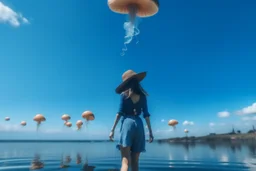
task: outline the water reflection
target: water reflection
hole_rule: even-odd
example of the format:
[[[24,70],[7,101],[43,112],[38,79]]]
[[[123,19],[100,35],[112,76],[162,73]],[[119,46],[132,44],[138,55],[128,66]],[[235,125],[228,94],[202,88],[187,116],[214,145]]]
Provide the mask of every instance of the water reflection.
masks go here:
[[[249,148],[250,154],[248,154],[252,157],[254,157],[256,153],[256,143],[252,143],[248,145],[248,150]]]
[[[42,169],[44,167],[44,163],[40,161],[40,155],[39,154],[35,154],[34,159],[32,160],[30,169],[33,170]]]
[[[74,143],[66,144],[48,144],[42,143],[35,147],[29,144],[11,145],[9,146],[1,142],[0,149],[0,170],[6,170],[6,167],[10,167],[9,171],[20,171],[14,166],[22,167],[24,170],[29,168],[32,170],[41,169],[46,171],[51,170],[59,170],[68,171],[75,170],[90,171],[99,170],[116,171],[120,170],[121,160],[120,155],[117,156],[115,147],[111,144],[101,144],[97,143],[79,144]],[[216,168],[220,170],[224,169],[231,170],[240,170],[238,171],[248,170],[248,166],[255,167],[256,159],[256,142],[251,142],[236,141],[227,143],[213,142],[208,143],[198,142],[161,143],[161,144],[156,143],[148,144],[147,147],[147,152],[141,154],[140,167],[141,171],[155,170],[159,170],[159,171],[167,169],[171,166],[177,168],[191,170],[188,168],[204,168],[201,170],[210,170]],[[16,146],[15,151],[18,153],[9,153],[13,151],[12,146]],[[103,149],[98,148],[100,145],[106,147]],[[19,154],[26,154],[22,156],[16,156]],[[47,149],[45,150],[37,150],[39,149]],[[6,157],[6,153],[10,154]],[[84,148],[85,145],[89,148]],[[63,146],[67,147],[62,149]]]
[[[65,156],[65,159],[63,159],[63,155],[62,154],[61,161],[60,168],[68,168],[71,166],[69,165],[72,159],[71,159],[70,155]]]
[[[86,156],[86,160],[84,165],[83,166],[82,170],[85,171],[94,171],[95,167],[95,166],[90,165],[89,166],[88,161]]]
[[[81,164],[82,160],[82,158],[80,154],[78,153],[77,152],[76,160],[76,164]]]

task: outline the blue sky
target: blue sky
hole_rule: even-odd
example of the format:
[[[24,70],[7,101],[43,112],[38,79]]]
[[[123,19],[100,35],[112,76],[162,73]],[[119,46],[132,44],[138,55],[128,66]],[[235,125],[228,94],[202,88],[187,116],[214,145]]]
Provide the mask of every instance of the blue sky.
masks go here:
[[[128,46],[128,50],[125,56],[119,56],[123,46],[125,31],[122,24],[126,21],[127,16],[111,12],[107,5],[107,1],[96,0],[92,1],[79,0],[75,1],[25,0],[0,0],[0,76],[1,80],[0,89],[0,130],[1,138],[24,139],[46,138],[53,139],[106,139],[112,126],[119,104],[119,96],[113,91],[121,81],[121,74],[128,69],[132,69],[137,72],[148,71],[148,75],[142,83],[150,95],[148,100],[154,134],[156,138],[183,136],[185,128],[189,129],[191,135],[203,135],[213,131],[217,133],[231,131],[232,124],[243,131],[250,129],[252,124],[256,122],[256,105],[252,106],[256,102],[255,55],[256,26],[255,22],[256,10],[256,2],[252,0],[244,2],[236,0],[214,1],[197,0],[193,1],[186,0],[160,1],[159,13],[152,17],[142,19],[139,26],[141,32],[138,37],[139,43],[132,42]],[[72,117],[71,121],[74,126],[84,110],[92,110],[97,118],[89,124],[88,128],[78,132],[73,129],[63,128],[63,122],[60,115],[67,113]],[[33,118],[39,112],[46,117],[47,121],[41,125],[40,132],[35,134],[36,127]],[[166,123],[171,119],[176,119],[180,122],[175,132]],[[27,121],[27,126],[22,128],[18,125],[23,120]],[[6,116],[12,119],[8,122],[3,121]],[[118,138],[118,128],[116,132]]]

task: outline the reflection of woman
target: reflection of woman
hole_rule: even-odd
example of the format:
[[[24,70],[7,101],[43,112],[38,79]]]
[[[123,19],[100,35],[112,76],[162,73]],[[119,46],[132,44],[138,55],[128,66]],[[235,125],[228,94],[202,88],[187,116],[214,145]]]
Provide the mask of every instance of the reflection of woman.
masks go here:
[[[116,146],[121,150],[122,160],[122,166],[121,171],[127,171],[130,163],[133,171],[138,171],[139,156],[141,152],[145,152],[145,135],[143,123],[140,117],[139,117],[142,112],[147,124],[149,131],[149,142],[151,143],[153,140],[153,136],[150,123],[149,114],[147,106],[147,97],[146,99],[147,94],[141,86],[139,82],[143,80],[146,76],[146,72],[136,74],[133,70],[127,70],[122,76],[123,82],[116,88],[116,92],[121,95],[121,99],[119,111],[117,114],[113,127],[110,134],[110,139],[112,140],[114,136],[114,131],[117,124],[121,117],[122,116],[120,132],[120,137],[119,144]]]

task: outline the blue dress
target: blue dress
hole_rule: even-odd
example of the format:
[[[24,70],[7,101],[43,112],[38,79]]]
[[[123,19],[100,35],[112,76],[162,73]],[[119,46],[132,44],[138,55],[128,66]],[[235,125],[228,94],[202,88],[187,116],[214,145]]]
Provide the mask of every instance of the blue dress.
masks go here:
[[[150,115],[148,111],[146,95],[140,95],[140,98],[138,102],[134,104],[131,99],[130,97],[129,99],[126,93],[122,93],[121,96],[121,100],[119,109],[118,114],[122,116],[121,120],[120,135],[120,139],[117,147],[120,151],[120,145],[124,147],[131,147],[131,151],[136,153],[145,152],[145,133],[144,129],[143,122],[140,116],[142,112],[143,113],[143,117],[149,117]]]

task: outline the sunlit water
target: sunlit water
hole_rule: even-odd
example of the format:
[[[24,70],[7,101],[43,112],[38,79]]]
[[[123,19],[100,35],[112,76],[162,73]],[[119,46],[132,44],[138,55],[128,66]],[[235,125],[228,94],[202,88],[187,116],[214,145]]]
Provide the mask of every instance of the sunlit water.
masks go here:
[[[29,170],[32,162],[36,160],[40,166],[40,162],[44,164],[44,168],[39,170],[60,170],[73,171],[84,170],[88,171],[93,170],[97,171],[104,170],[112,170],[120,168],[120,154],[115,147],[115,143],[110,142],[60,143],[40,143],[37,142],[33,143],[0,143],[0,170],[19,171]],[[255,165],[256,167],[256,143],[244,144],[223,144],[219,145],[213,144],[182,144],[158,143],[157,142],[150,144],[147,143],[147,152],[141,155],[140,166],[140,171],[163,171],[172,170],[183,171],[187,170],[198,171],[230,170],[234,171],[251,170],[256,170]],[[86,159],[89,166],[93,166],[92,169],[83,169]],[[67,168],[59,168],[64,165]]]

